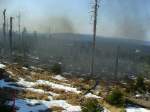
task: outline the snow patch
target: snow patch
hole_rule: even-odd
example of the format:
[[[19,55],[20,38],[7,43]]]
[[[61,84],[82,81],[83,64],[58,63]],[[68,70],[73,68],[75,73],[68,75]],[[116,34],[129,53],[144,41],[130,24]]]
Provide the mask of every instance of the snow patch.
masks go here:
[[[89,93],[85,95],[85,97],[90,98],[97,98],[98,99],[102,97],[95,95],[91,93]]]
[[[73,87],[66,86],[59,84],[55,84],[55,83],[43,80],[39,80],[38,79],[37,84],[42,84],[47,85],[53,88],[53,89],[57,88],[55,89],[62,89],[66,91],[67,92],[73,92],[78,94],[82,92],[80,91],[78,91],[77,88],[73,88]]]
[[[16,101],[16,105],[19,109],[18,108],[17,112],[26,112],[28,109],[28,112],[37,112],[47,110],[47,109],[52,107],[55,106],[61,107],[65,110],[62,112],[80,112],[81,110],[80,106],[73,106],[67,103],[66,101],[62,100],[57,100],[47,101],[39,100],[35,100],[23,99],[25,100],[21,99],[17,99]],[[9,105],[12,105],[12,102],[10,102]]]
[[[17,87],[12,84],[17,84],[13,82],[7,82],[3,80],[0,80],[0,88],[2,88],[6,87],[18,90],[26,90],[38,93],[43,94],[45,93],[50,95],[49,98],[50,99],[52,99],[51,95],[52,96],[56,96],[60,95],[49,91],[45,91],[41,89],[37,89],[30,87],[23,87],[25,86],[21,84],[21,86],[24,86],[22,87]]]
[[[12,71],[7,71],[7,73],[11,74],[11,76],[15,76],[16,75],[11,72]]]
[[[78,91],[77,88],[75,88],[63,85],[54,83],[52,82],[47,81],[43,80],[38,80],[35,82],[30,82],[26,81],[22,78],[21,77],[17,83],[19,85],[29,88],[31,88],[36,85],[41,84],[47,85],[53,88],[54,89],[61,89],[62,91],[62,89],[66,91],[67,92],[71,92],[78,93],[78,94],[82,92],[80,91]]]
[[[25,87],[34,87],[32,86],[37,85],[33,82],[30,82],[26,81],[22,78],[19,78],[19,82],[18,80],[17,84]]]
[[[26,67],[22,67],[22,69],[27,70],[29,69]]]
[[[52,78],[62,81],[66,81],[66,77],[65,79],[64,77],[60,75],[57,75]]]
[[[127,107],[126,110],[126,112],[150,112],[150,110],[144,108],[138,107]]]
[[[2,88],[6,86],[7,85],[4,80],[0,80],[0,88]]]
[[[3,69],[7,66],[3,64],[0,64],[0,68]]]

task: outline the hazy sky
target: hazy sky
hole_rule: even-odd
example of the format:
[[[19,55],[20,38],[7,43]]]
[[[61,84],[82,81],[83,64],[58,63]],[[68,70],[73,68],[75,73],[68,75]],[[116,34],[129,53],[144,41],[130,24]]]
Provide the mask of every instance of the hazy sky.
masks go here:
[[[92,14],[90,13],[91,9],[90,10],[91,6],[90,4],[92,0],[0,0],[0,13],[5,7],[7,10],[7,16],[12,16],[16,17],[18,15],[19,11],[21,12],[22,22],[22,27],[27,27],[28,31],[32,31],[36,30],[42,32],[69,32],[87,34],[91,34],[92,30],[91,19],[90,19]],[[123,37],[143,39],[150,38],[150,0],[101,0],[100,9],[99,7],[98,26],[98,35],[116,37]],[[2,14],[1,12],[0,19],[0,25],[2,25]],[[15,20],[15,28],[17,28],[17,17]]]

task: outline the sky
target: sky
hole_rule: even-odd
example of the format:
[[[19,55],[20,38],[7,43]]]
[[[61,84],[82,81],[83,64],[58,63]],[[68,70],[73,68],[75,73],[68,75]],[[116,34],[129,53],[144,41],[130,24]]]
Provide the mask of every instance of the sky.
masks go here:
[[[31,32],[36,31],[44,33],[44,32],[61,33],[73,33],[88,34],[92,34],[92,18],[91,20],[92,12],[92,2],[95,0],[0,0],[0,11],[1,13],[6,7],[7,11],[7,17],[11,16],[15,17],[14,22],[14,29],[17,30],[18,23],[17,16],[20,11],[21,15],[21,24],[22,28],[26,26],[27,30]],[[150,0],[100,0],[99,4],[100,4],[98,15],[97,35],[108,37],[115,37],[134,38],[144,40],[150,40]],[[2,13],[0,15],[0,25],[2,26],[3,23],[2,18]]]

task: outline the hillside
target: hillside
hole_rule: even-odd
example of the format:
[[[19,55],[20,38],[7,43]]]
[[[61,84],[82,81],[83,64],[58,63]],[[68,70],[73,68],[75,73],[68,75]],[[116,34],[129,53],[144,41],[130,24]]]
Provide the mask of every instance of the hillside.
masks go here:
[[[56,75],[49,72],[43,69],[34,67],[32,66],[28,68],[22,66],[18,64],[8,64],[6,62],[4,66],[4,64],[0,64],[1,71],[3,70],[5,71],[1,72],[0,79],[0,88],[1,92],[0,93],[5,92],[4,96],[3,97],[9,99],[8,105],[13,105],[15,99],[15,104],[17,111],[18,112],[39,112],[37,111],[46,112],[54,111],[59,112],[80,112],[81,110],[81,101],[85,100],[89,98],[93,98],[99,100],[100,102],[104,102],[103,100],[103,96],[99,96],[97,92],[102,91],[99,89],[95,90],[95,91],[84,94],[88,88],[92,87],[93,84],[94,86],[94,80],[86,80],[82,78],[64,77],[60,75]],[[140,107],[138,107],[130,106],[126,108],[126,112],[137,112],[138,109],[139,111],[140,112],[148,112],[150,111]],[[120,112],[121,109],[114,107],[110,106],[105,103],[101,103],[105,106],[105,112]],[[103,87],[101,84],[100,86],[101,90]],[[9,98],[8,98],[6,94],[8,94]]]

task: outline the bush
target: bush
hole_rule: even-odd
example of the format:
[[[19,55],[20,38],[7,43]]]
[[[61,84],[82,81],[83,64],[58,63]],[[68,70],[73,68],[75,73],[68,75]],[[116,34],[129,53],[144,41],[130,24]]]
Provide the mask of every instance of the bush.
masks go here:
[[[127,110],[123,109],[119,112],[127,112],[125,111]]]
[[[61,65],[59,64],[54,64],[51,69],[52,73],[59,74],[61,74]]]
[[[0,112],[12,112],[12,107],[3,105],[0,105]]]
[[[135,86],[137,91],[142,92],[146,90],[145,86],[144,79],[142,76],[138,76],[136,80],[136,82]]]
[[[136,89],[134,81],[132,82],[127,82],[126,88],[126,92],[129,93],[133,93],[137,90]]]
[[[147,82],[146,85],[146,89],[150,94],[150,82]]]
[[[84,102],[81,106],[82,110],[82,112],[103,112],[103,110],[104,110],[102,106],[101,107],[96,99],[88,99],[85,101]]]
[[[106,100],[109,104],[119,106],[123,106],[124,104],[124,98],[122,93],[118,88],[114,88],[116,89],[113,89],[111,93],[106,97]]]

